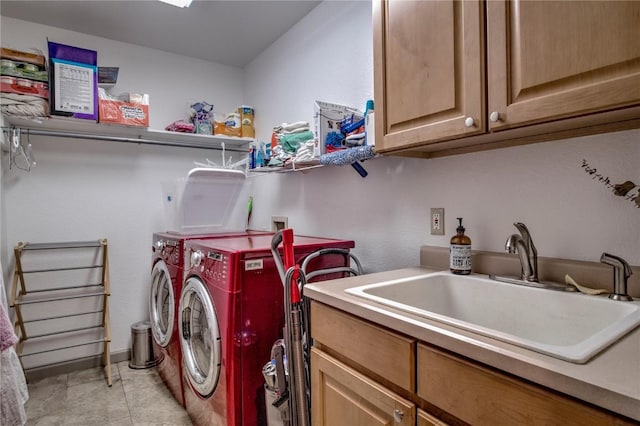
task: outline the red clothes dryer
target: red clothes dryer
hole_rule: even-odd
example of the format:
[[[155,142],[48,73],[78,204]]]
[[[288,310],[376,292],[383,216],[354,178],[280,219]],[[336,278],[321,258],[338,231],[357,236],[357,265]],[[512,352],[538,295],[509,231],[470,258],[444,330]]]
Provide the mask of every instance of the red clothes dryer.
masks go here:
[[[186,408],[195,425],[266,425],[266,411],[263,384],[262,367],[269,360],[272,344],[282,336],[284,321],[283,286],[270,250],[272,235],[264,235],[214,240],[191,240],[186,242],[185,254],[189,256],[190,263],[181,295],[178,318],[183,361],[183,383]],[[335,248],[350,249],[354,247],[354,241],[294,236],[294,253],[299,264],[309,254],[322,248]],[[308,271],[348,265],[348,259],[339,254],[319,257],[309,264]]]
[[[232,232],[220,234],[190,235],[183,235],[169,232],[157,233],[153,234],[151,283],[149,309],[151,328],[153,339],[153,349],[158,371],[160,376],[177,401],[184,406],[184,394],[182,384],[182,357],[178,329],[178,306],[184,280],[185,257],[184,252],[186,241],[192,239],[214,239],[253,235],[274,235],[271,233],[256,231]]]

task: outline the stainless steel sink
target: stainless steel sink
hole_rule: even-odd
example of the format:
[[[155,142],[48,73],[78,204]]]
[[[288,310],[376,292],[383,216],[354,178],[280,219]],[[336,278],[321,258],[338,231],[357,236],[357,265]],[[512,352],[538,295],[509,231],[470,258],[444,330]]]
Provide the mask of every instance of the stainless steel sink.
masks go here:
[[[345,291],[351,294],[426,318],[447,324],[575,363],[584,363],[640,324],[640,301],[625,302],[613,301],[606,297],[560,292],[499,282],[482,275],[459,276],[446,272],[438,272],[352,288]]]

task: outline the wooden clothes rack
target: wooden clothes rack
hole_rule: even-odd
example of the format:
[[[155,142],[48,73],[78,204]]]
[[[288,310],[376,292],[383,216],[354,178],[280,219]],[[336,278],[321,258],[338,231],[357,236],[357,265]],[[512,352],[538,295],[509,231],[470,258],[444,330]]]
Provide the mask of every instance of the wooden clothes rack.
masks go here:
[[[95,344],[102,344],[102,359],[108,387],[112,385],[110,346],[111,338],[109,312],[110,283],[109,277],[108,245],[106,239],[90,241],[43,243],[34,244],[20,242],[14,247],[15,269],[9,305],[14,308],[16,313],[15,331],[19,338],[16,350],[24,367],[23,358],[46,353]],[[88,265],[72,266],[61,264],[53,268],[23,270],[23,256],[30,252],[49,250],[66,251],[84,250],[101,250],[100,263]],[[33,319],[25,319],[24,307],[35,304],[68,301],[74,299],[82,299],[87,300],[91,298],[102,298],[101,309],[97,310],[76,312],[54,312],[50,316]],[[46,285],[29,289],[25,277],[31,274],[51,274],[96,269],[100,269],[100,282],[49,287],[50,281]],[[101,337],[90,341],[74,341],[74,343],[23,353],[26,341],[35,341],[59,337],[63,338],[91,329],[102,329]],[[80,327],[66,328],[38,334],[30,332],[28,325],[37,322],[41,324],[48,321],[62,320],[89,315],[100,316],[99,323]],[[25,370],[82,359],[76,358],[30,367]],[[97,287],[98,291],[88,291]]]

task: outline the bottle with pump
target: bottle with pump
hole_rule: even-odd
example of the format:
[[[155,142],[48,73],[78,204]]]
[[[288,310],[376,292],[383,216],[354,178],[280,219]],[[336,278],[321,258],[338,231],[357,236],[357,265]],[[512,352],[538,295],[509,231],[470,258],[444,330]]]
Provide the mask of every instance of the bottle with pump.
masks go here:
[[[462,225],[462,218],[457,218],[459,225],[456,230],[457,232],[455,236],[450,239],[450,269],[453,274],[467,275],[471,273],[471,239],[464,234],[465,229]]]

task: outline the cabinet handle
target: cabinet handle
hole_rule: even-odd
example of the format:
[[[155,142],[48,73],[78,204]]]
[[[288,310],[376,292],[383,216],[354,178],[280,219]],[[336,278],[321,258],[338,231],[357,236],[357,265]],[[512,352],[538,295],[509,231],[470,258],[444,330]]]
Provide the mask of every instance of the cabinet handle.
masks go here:
[[[469,128],[474,126],[474,119],[471,117],[467,117],[464,122],[465,126],[465,127]]]
[[[401,423],[403,419],[404,415],[403,411],[396,409],[395,409],[393,413],[393,417],[395,422],[397,423]]]
[[[491,122],[497,122],[502,121],[502,119],[500,115],[497,111],[495,111],[491,113],[489,118]]]

